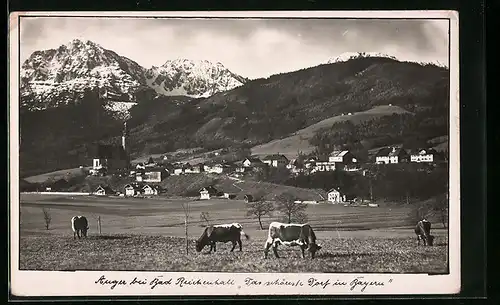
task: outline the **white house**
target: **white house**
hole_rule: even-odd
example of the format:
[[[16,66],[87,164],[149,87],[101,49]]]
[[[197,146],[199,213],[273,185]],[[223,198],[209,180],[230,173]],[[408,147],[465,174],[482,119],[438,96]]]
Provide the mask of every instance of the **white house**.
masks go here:
[[[405,150],[399,147],[392,147],[390,148],[384,148],[378,151],[376,155],[376,163],[379,164],[395,164],[408,161],[408,156]]]
[[[334,204],[342,203],[346,201],[346,196],[341,194],[339,190],[333,189],[332,189],[328,191],[328,201]]]
[[[139,185],[137,184],[127,184],[124,188],[125,192],[125,196],[135,196],[140,194],[141,193],[141,189]]]
[[[342,163],[346,164],[357,163],[357,159],[348,150],[345,150],[341,151],[334,151],[330,154],[329,158],[329,162]]]
[[[336,169],[336,165],[334,162],[324,161],[317,161],[314,166],[313,171],[314,172],[322,172],[333,171]]]
[[[426,163],[430,163],[434,162],[436,153],[433,149],[420,149],[415,152],[411,154],[410,159],[411,162],[421,163],[426,162]]]
[[[142,176],[142,181],[151,183],[152,182],[160,182],[164,180],[168,175],[168,173],[165,169],[159,168],[157,169],[146,170]]]
[[[159,186],[153,185],[145,185],[142,189],[144,195],[158,195],[160,191],[160,190]]]
[[[199,192],[200,194],[200,199],[203,200],[207,200],[211,198],[211,196],[217,196],[218,192],[219,193],[217,189],[216,189],[212,186],[208,186],[208,187],[201,188]]]
[[[247,157],[242,163],[243,167],[253,167],[262,165],[263,162],[260,159],[252,157]]]
[[[272,167],[286,167],[289,161],[284,155],[276,154],[274,155],[269,155],[264,158],[263,163],[264,163]]]
[[[173,174],[176,175],[180,175],[184,173],[184,169],[181,167],[179,168],[175,168]]]
[[[94,194],[99,196],[112,195],[116,193],[108,186],[103,186],[99,185],[94,193]]]

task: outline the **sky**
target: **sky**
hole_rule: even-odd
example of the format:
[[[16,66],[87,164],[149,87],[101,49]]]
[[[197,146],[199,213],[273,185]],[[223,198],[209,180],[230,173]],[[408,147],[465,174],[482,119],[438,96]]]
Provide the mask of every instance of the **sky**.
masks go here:
[[[220,62],[232,72],[253,79],[315,66],[346,52],[379,52],[394,56],[400,60],[433,62],[437,61],[448,66],[448,20],[430,20],[404,19],[394,20],[372,19],[231,19],[113,18],[43,17],[22,17],[20,25],[20,55],[22,63],[36,50],[54,49],[75,39],[90,40],[121,55],[133,60],[144,67],[159,66],[169,60],[181,58],[197,60],[205,59],[214,62]]]

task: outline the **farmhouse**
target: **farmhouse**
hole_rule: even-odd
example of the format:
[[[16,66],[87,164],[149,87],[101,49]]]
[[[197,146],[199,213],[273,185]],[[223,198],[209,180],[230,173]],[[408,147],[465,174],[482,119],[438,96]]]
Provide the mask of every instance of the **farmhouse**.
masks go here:
[[[335,163],[339,163],[348,164],[357,163],[357,160],[353,154],[347,150],[342,150],[344,151],[334,151],[330,154],[329,158],[329,162]]]
[[[389,148],[381,148],[376,155],[376,163],[379,164],[395,164],[408,161],[408,155],[404,149],[400,147],[393,147]]]
[[[136,183],[132,183],[134,184],[127,184],[124,188],[125,193],[124,191],[125,196],[136,196],[141,194],[142,190],[142,189],[140,185]]]
[[[208,186],[201,189],[200,188],[199,194],[200,192],[200,199],[203,200],[207,200],[211,198],[212,196],[216,196],[220,193],[219,192],[216,188],[212,186]]]
[[[317,161],[316,161],[313,169],[312,172],[323,172],[334,171],[336,168],[336,163],[325,160],[319,160]]]
[[[230,171],[230,167],[228,164],[224,164],[218,163],[219,164],[211,165],[206,165],[204,166],[204,170],[208,173],[213,173],[220,174],[225,173]]]
[[[264,163],[272,167],[284,167],[288,164],[289,160],[283,155],[277,154],[273,155],[269,155],[264,158],[263,163]]]
[[[193,167],[188,163],[182,164],[183,163],[178,163],[173,166],[173,174],[176,175],[180,175],[186,173],[186,171],[190,172],[190,170],[187,170]]]
[[[433,149],[417,149],[416,151],[411,154],[410,159],[411,162],[421,163],[425,162],[426,163],[431,163],[435,161],[436,160],[437,152]]]
[[[109,186],[103,186],[99,185],[95,191],[94,194],[100,196],[110,195],[114,195],[116,192],[112,190]]]
[[[308,159],[304,162],[304,167],[307,169],[309,169],[313,168],[316,164],[316,163],[318,160],[318,158],[316,157],[312,157]]]
[[[161,182],[166,178],[168,177],[168,172],[164,169],[159,167],[157,168],[153,168],[146,170],[142,176],[142,181],[147,182]]]
[[[346,201],[346,196],[341,194],[342,193],[338,190],[334,188],[332,188],[332,189],[328,191],[328,201],[334,204],[342,203]]]
[[[204,168],[204,166],[203,164],[199,164],[195,165],[186,164],[184,168],[184,173],[189,174],[197,174],[203,172]]]
[[[145,195],[156,195],[160,194],[161,190],[161,188],[157,185],[145,185],[142,189],[142,193]]]
[[[255,157],[249,157],[245,159],[242,164],[243,166],[248,168],[253,167],[262,166],[263,162],[259,159]]]
[[[233,199],[237,196],[235,194],[227,193],[228,192],[224,193],[223,197],[227,199]]]

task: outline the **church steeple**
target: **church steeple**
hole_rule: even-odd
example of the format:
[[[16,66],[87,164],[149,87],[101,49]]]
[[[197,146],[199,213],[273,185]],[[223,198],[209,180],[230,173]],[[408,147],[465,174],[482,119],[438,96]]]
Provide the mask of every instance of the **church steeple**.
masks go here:
[[[122,147],[124,151],[128,153],[128,144],[127,142],[129,133],[128,135],[128,133],[127,122],[124,122],[124,126],[122,136]]]

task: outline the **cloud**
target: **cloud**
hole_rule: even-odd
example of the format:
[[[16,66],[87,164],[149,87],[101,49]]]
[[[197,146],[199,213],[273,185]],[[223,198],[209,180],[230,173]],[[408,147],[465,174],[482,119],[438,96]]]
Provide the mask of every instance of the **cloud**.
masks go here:
[[[170,59],[179,58],[205,59],[221,63],[234,72],[250,78],[265,77],[273,74],[291,71],[316,65],[345,52],[379,52],[388,53],[403,60],[438,61],[448,63],[448,21],[422,20],[330,19],[218,19],[107,18],[44,17],[38,18],[21,18],[21,60],[26,60],[33,51],[54,48],[75,38],[88,39],[131,59],[148,68],[153,65],[158,66]]]

